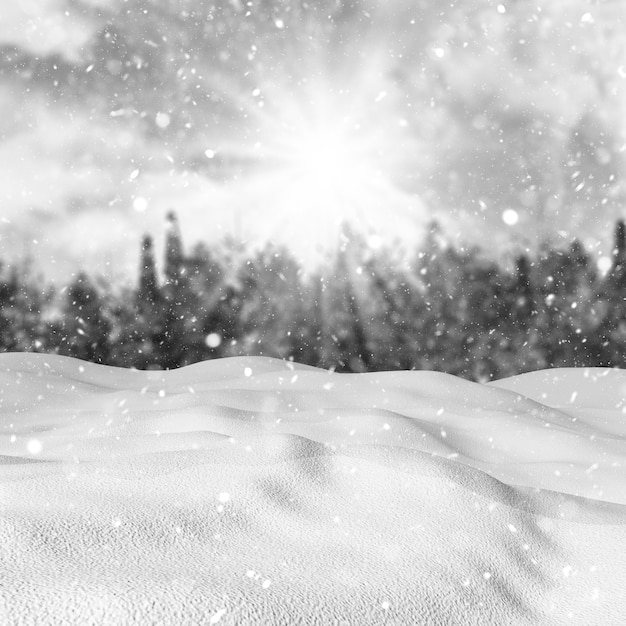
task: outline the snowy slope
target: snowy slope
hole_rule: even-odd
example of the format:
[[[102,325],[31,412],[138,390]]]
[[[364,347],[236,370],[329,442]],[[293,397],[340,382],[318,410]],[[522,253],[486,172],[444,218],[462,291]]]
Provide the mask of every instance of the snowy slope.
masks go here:
[[[169,372],[136,372],[43,355],[5,354],[0,359],[0,622],[10,624],[446,624],[623,624],[626,611],[626,407],[626,372],[600,369],[563,369],[531,373],[482,386],[432,371],[343,375],[258,357],[212,361]]]

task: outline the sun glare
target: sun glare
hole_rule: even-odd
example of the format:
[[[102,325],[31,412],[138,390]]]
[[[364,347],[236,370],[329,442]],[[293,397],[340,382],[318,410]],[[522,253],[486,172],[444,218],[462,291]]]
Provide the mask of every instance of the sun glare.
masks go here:
[[[342,221],[357,224],[365,231],[377,231],[376,223],[384,220],[383,214],[397,211],[393,201],[399,194],[393,180],[393,159],[388,158],[398,144],[397,129],[388,110],[382,115],[375,94],[341,91],[328,84],[316,84],[308,89],[276,91],[276,85],[263,114],[257,118],[260,123],[258,150],[264,188],[264,201],[259,197],[258,207],[272,211],[277,228],[286,232],[299,249],[312,245],[319,249],[334,247]]]
[[[335,236],[342,221],[363,221],[365,213],[372,210],[372,188],[379,183],[381,173],[377,166],[375,147],[367,133],[360,133],[339,115],[336,119],[330,118],[305,124],[297,129],[286,129],[282,137],[277,138],[276,147],[279,147],[279,158],[274,166],[277,185],[275,200],[279,211],[281,205],[291,213],[291,220],[309,224],[300,232],[320,243],[330,243]]]
[[[296,176],[307,181],[311,184],[324,189],[331,189],[354,178],[362,167],[358,154],[351,144],[349,139],[345,134],[333,129],[325,128],[299,134],[294,137],[293,153],[288,158]]]
[[[350,203],[346,203],[346,199],[353,198],[358,201],[366,188],[376,176],[376,165],[368,147],[364,145],[359,146],[359,136],[349,132],[338,124],[330,121],[325,125],[308,128],[302,132],[291,133],[285,148],[282,166],[287,185],[306,202],[315,201],[319,202],[318,210],[327,211],[337,218],[345,217],[342,213],[349,210]]]
[[[341,223],[349,222],[366,235],[375,234],[388,238],[392,232],[415,230],[424,211],[422,202],[407,182],[411,175],[407,163],[415,167],[415,159],[420,153],[414,136],[407,127],[404,99],[382,78],[385,63],[373,53],[368,62],[344,68],[339,72],[310,69],[310,74],[302,74],[300,68],[279,78],[274,74],[259,82],[246,94],[229,91],[233,103],[244,115],[245,123],[241,128],[240,150],[231,145],[216,148],[219,153],[229,153],[250,166],[241,178],[234,179],[234,184],[248,191],[242,211],[252,204],[257,215],[265,217],[264,235],[283,241],[287,240],[304,258],[310,250],[335,249]],[[257,228],[252,236],[262,236]]]

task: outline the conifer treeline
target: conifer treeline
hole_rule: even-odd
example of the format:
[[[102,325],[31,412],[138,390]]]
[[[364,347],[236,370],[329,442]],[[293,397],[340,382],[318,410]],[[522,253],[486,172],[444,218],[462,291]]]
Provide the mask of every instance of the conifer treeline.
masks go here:
[[[125,367],[171,369],[207,359],[241,355],[265,355],[348,372],[433,368],[475,380],[488,380],[553,366],[626,366],[626,231],[623,222],[617,223],[613,265],[607,276],[601,276],[585,247],[577,240],[567,249],[546,249],[536,257],[520,254],[512,271],[476,251],[453,247],[434,230],[422,250],[408,264],[394,259],[393,250],[372,250],[361,236],[345,228],[335,257],[316,273],[307,275],[288,251],[271,245],[254,253],[233,245],[220,253],[201,244],[186,255],[175,214],[168,214],[163,279],[159,281],[151,236],[143,237],[138,286],[115,295],[107,284],[97,284],[83,272],[68,286],[58,291],[38,287],[14,269],[0,273],[0,350],[57,353],[99,363]]]

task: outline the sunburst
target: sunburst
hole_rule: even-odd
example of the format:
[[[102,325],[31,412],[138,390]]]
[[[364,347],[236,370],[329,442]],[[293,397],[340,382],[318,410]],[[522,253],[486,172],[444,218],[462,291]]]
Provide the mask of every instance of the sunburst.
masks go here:
[[[321,67],[308,60],[306,74],[284,65],[269,78],[259,71],[257,86],[247,94],[240,89],[221,87],[221,92],[239,112],[243,130],[227,133],[218,150],[225,161],[238,160],[246,164],[245,171],[232,184],[251,190],[255,211],[267,217],[264,235],[288,241],[306,256],[313,249],[324,249],[335,242],[339,224],[346,221],[356,223],[362,231],[398,232],[398,221],[403,229],[416,226],[424,212],[421,201],[407,183],[420,154],[414,133],[410,132],[400,93],[375,53],[358,63],[353,59],[336,68]]]

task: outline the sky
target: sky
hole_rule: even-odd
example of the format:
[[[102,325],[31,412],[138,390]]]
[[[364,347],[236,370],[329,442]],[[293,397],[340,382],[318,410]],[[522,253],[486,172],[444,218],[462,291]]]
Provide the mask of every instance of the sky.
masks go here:
[[[186,0],[164,4],[147,0],[29,0],[0,8],[0,256],[11,263],[30,255],[47,277],[64,278],[82,269],[123,280],[136,273],[141,235],[151,233],[162,246],[165,214],[172,208],[178,213],[185,242],[222,240],[227,234],[257,246],[268,240],[289,245],[296,256],[311,265],[336,243],[339,223],[350,220],[372,241],[416,249],[433,218],[442,222],[453,237],[501,250],[536,245],[541,235],[565,240],[578,235],[603,254],[626,194],[624,183],[626,54],[621,2],[537,2],[528,7],[487,1],[452,3],[362,0],[355,2],[217,2],[215,6]]]

